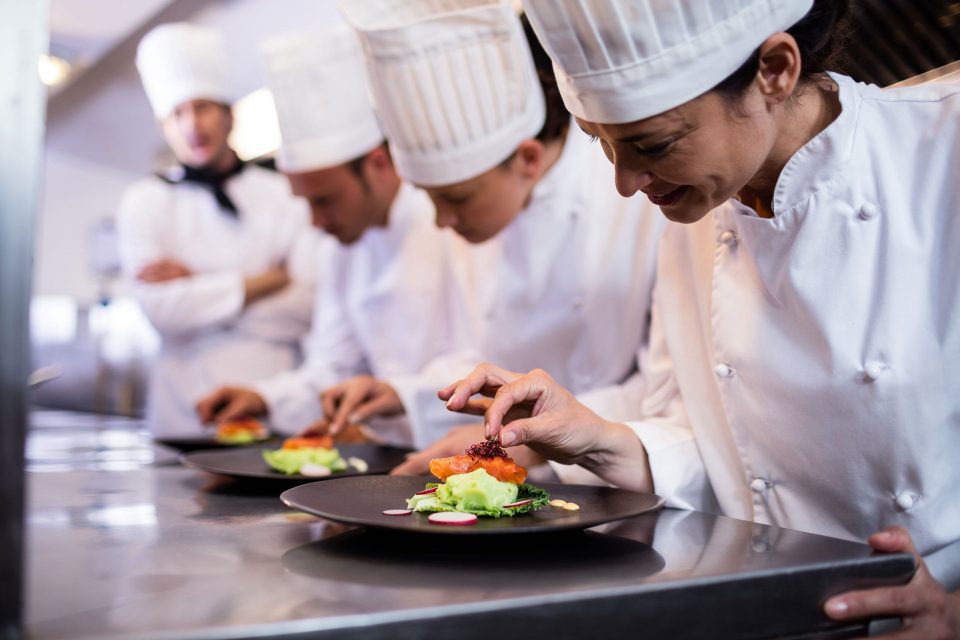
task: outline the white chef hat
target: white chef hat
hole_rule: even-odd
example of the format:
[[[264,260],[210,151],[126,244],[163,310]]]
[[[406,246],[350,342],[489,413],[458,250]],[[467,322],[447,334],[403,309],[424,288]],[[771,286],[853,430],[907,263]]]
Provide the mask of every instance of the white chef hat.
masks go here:
[[[762,42],[774,33],[788,29],[802,18],[812,6],[814,0],[523,0],[527,15],[534,29],[554,63],[559,87],[566,106],[575,115],[587,121],[608,124],[631,122],[665,112],[707,92],[739,68]]]
[[[168,23],[157,26],[145,35],[138,45],[136,63],[147,96],[157,118],[165,118],[179,105],[189,100],[204,99],[230,104],[233,100],[228,69],[228,59],[222,37],[217,31],[187,23]]]
[[[275,36],[265,41],[261,46],[267,69],[269,86],[273,94],[281,130],[282,144],[277,158],[279,169],[288,172],[304,172],[335,166],[362,156],[383,142],[384,138],[373,110],[367,90],[362,56],[354,33],[345,26],[336,28]]]
[[[545,115],[544,98],[523,29],[510,5],[494,0],[346,0],[339,7],[357,29],[364,49],[375,104],[388,138],[397,170],[404,178],[423,186],[448,185],[476,177],[509,157],[523,140],[534,137],[543,126]]]

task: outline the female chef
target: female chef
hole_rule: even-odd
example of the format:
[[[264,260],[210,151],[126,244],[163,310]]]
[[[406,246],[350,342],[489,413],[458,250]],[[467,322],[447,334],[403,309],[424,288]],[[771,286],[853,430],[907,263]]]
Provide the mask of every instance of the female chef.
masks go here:
[[[437,222],[472,242],[472,264],[461,272],[467,315],[475,324],[475,340],[470,351],[441,358],[446,368],[457,359],[462,365],[455,376],[465,375],[479,359],[492,359],[516,368],[542,366],[577,393],[621,383],[635,370],[635,352],[645,342],[657,244],[664,220],[649,202],[621,197],[609,186],[613,173],[608,163],[590,149],[588,139],[574,127],[558,93],[549,58],[507,4],[448,1],[441,10],[428,1],[396,3],[362,0],[341,5],[362,41],[372,90],[400,174],[427,191],[437,208]],[[343,423],[349,414],[361,420],[376,412],[406,411],[419,445],[429,444],[447,430],[436,418],[450,416],[436,400],[435,389],[453,376],[425,375],[375,382],[354,381],[342,387],[328,406]],[[606,312],[616,300],[627,301],[613,318]]]
[[[717,502],[725,515],[868,542],[880,551],[915,551],[921,567],[907,586],[841,594],[825,603],[826,614],[838,619],[899,615],[906,624],[898,639],[960,636],[959,595],[946,593],[960,584],[960,466],[956,462],[960,448],[960,295],[960,217],[960,87],[934,84],[886,91],[825,70],[824,62],[845,3],[828,0],[745,0],[725,4],[683,0],[656,4],[640,0],[524,0],[529,17],[555,64],[565,103],[615,166],[617,191],[626,196],[641,191],[671,219],[660,249],[645,403],[633,423],[616,422],[588,409],[543,371],[521,375],[487,364],[440,392],[453,410],[483,410],[485,401],[467,399],[486,386],[500,386],[485,415],[486,427],[507,445],[526,443],[547,457],[582,464],[615,484],[662,494],[674,505],[708,510]],[[527,416],[509,423],[504,413],[520,403]]]

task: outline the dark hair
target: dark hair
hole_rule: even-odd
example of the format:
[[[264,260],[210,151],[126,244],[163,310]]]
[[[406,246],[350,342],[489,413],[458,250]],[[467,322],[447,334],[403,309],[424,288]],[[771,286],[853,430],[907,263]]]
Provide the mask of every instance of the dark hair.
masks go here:
[[[345,163],[349,171],[355,175],[360,181],[365,191],[369,191],[369,185],[363,173],[363,167],[366,160],[371,152],[376,149],[383,148],[389,159],[390,157],[389,147],[385,141],[382,142],[368,152]]]
[[[562,137],[569,127],[571,117],[564,104],[557,83],[552,62],[536,36],[525,13],[520,18],[527,41],[529,45],[545,100],[546,112],[545,123],[536,136],[537,140],[545,143]]]
[[[796,40],[800,52],[801,64],[800,83],[806,83],[830,70],[842,71],[846,68],[844,44],[849,34],[848,18],[849,14],[849,0],[815,0],[813,6],[802,19],[785,31]],[[758,47],[738,69],[712,89],[734,99],[740,96],[748,89],[756,76],[759,65],[760,51]]]

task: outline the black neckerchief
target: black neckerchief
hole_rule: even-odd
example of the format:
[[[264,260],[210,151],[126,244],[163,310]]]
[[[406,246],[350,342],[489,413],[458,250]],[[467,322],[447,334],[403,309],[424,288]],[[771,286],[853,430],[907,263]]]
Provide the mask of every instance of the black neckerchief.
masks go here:
[[[199,169],[184,165],[180,166],[179,175],[175,177],[163,176],[158,176],[167,182],[174,184],[186,182],[193,182],[204,186],[210,189],[218,204],[223,210],[236,217],[238,213],[237,207],[224,190],[225,185],[228,180],[244,170],[247,163],[238,159],[232,168],[223,173],[216,173],[207,168]]]

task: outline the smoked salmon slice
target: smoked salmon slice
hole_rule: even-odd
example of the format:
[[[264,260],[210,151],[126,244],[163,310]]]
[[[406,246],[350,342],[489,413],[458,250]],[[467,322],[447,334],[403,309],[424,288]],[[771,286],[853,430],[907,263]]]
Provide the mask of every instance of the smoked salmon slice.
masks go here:
[[[523,484],[526,478],[527,472],[525,468],[516,464],[508,457],[483,458],[466,454],[434,459],[430,462],[430,472],[442,481],[446,481],[449,476],[468,473],[479,468],[485,469],[489,475],[502,482],[508,482],[518,485]]]

